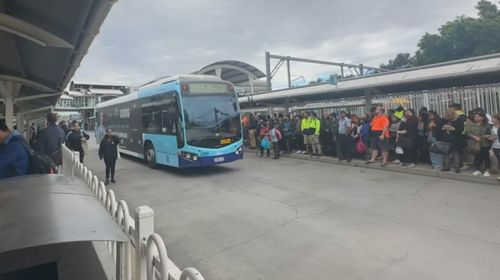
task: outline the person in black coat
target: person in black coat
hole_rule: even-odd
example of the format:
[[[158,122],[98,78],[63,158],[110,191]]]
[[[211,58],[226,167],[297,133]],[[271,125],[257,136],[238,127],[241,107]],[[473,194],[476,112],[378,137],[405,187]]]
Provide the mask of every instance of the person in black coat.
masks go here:
[[[68,133],[66,141],[66,145],[70,150],[74,151],[79,152],[80,156],[80,162],[83,163],[84,156],[84,152],[83,145],[84,143],[86,145],[89,138],[89,135],[80,129],[80,124],[76,121],[75,121],[71,124],[73,124],[73,129]]]
[[[56,125],[57,115],[53,113],[49,113],[47,116],[47,127],[41,131],[38,135],[37,146],[38,151],[42,154],[44,154],[51,158],[58,166],[62,164],[62,152],[61,147],[65,140],[65,132],[61,128]]]
[[[99,151],[99,157],[101,160],[104,159],[106,170],[105,169],[106,179],[105,184],[108,185],[110,181],[109,179],[111,178],[111,183],[116,183],[115,178],[115,168],[116,162],[118,155],[117,147],[120,141],[119,137],[113,134],[112,129],[107,129],[106,135],[100,144]]]

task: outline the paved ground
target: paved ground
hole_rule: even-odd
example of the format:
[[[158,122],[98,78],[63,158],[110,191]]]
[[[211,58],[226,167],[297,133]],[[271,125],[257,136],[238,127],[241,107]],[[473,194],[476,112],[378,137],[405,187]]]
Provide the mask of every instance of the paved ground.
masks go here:
[[[132,208],[146,203],[156,211],[156,228],[166,241],[169,255],[180,267],[193,266],[199,269],[207,279],[287,279],[398,279],[454,279],[498,279],[500,272],[498,261],[500,254],[500,187],[486,184],[470,183],[446,179],[413,175],[293,159],[274,160],[257,158],[248,153],[246,159],[232,164],[204,170],[182,171],[171,169],[152,170],[140,161],[124,159],[118,161],[118,184],[113,187],[118,197],[127,201]],[[96,172],[104,169],[92,150],[87,157],[87,164]]]

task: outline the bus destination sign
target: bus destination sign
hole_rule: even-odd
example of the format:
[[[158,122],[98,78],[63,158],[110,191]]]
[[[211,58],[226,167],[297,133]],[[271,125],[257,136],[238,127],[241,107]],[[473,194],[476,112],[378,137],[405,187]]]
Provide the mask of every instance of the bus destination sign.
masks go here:
[[[222,94],[233,93],[230,91],[230,87],[228,84],[220,83],[193,83],[189,84],[189,93],[192,94]]]

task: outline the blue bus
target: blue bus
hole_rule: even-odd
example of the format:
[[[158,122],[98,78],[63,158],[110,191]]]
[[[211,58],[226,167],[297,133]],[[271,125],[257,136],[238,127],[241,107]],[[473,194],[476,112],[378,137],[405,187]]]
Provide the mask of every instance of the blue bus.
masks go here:
[[[235,161],[243,158],[243,143],[242,130],[238,100],[233,85],[215,76],[201,75],[179,75],[152,82],[141,87],[137,92],[101,103],[96,106],[96,118],[98,122],[98,129],[103,130],[110,128],[120,137],[120,152],[132,156],[144,159],[152,169],[162,165],[182,168],[210,166]]]

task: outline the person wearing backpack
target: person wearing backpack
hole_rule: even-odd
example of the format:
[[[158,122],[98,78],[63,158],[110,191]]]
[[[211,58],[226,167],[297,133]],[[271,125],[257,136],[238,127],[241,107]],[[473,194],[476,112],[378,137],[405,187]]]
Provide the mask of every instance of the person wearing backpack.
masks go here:
[[[117,150],[120,140],[118,136],[114,135],[112,129],[107,129],[106,135],[100,144],[99,151],[99,157],[102,161],[104,159],[106,169],[105,172],[106,176],[105,185],[109,184],[111,177],[111,183],[116,183],[115,178],[115,168],[116,162],[118,155],[118,150]]]
[[[282,135],[279,129],[279,123],[277,122],[272,125],[273,128],[269,131],[269,136],[272,144],[274,155],[273,159],[279,159],[280,155],[280,146],[279,142],[282,138]]]
[[[79,152],[80,158],[80,162],[83,163],[84,155],[85,152],[83,147],[87,142],[89,138],[90,138],[88,134],[81,130],[80,125],[77,121],[73,121],[72,126],[73,124],[73,128],[71,131],[67,136],[66,142],[66,146],[71,150],[74,151]]]
[[[26,141],[21,135],[12,133],[8,127],[4,122],[0,122],[0,143],[3,145],[0,145],[0,179],[8,178],[11,177],[27,175],[29,170],[29,166],[30,162],[29,158],[29,154],[22,143],[22,142],[26,142],[26,145],[28,145]]]
[[[61,148],[64,143],[65,139],[65,132],[61,127],[56,125],[57,119],[57,115],[53,113],[49,113],[46,120],[47,122],[47,127],[43,129],[40,133],[39,138],[37,142],[37,149],[41,154],[45,154],[54,161],[57,166],[62,166],[62,152]]]

